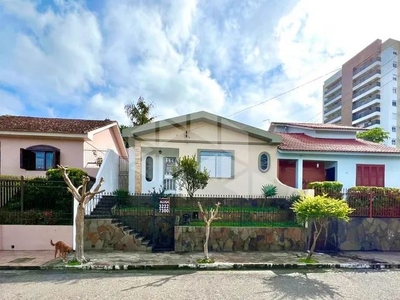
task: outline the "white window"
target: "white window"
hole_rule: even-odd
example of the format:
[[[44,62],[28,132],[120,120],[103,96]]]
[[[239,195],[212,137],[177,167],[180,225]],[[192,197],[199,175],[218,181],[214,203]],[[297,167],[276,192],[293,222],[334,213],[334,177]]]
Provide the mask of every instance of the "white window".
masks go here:
[[[392,145],[396,145],[396,140],[394,139],[392,139]]]
[[[200,150],[199,152],[200,166],[201,170],[206,169],[210,176],[210,178],[233,178],[233,151],[204,150]]]
[[[397,105],[397,101],[396,100],[392,100],[392,106],[396,107]]]
[[[397,68],[397,62],[393,62],[393,68]]]
[[[392,132],[396,132],[396,126],[392,126]]]
[[[397,94],[397,88],[394,87],[393,89],[393,93],[396,94]]]
[[[396,81],[397,81],[397,75],[393,74],[393,80]]]

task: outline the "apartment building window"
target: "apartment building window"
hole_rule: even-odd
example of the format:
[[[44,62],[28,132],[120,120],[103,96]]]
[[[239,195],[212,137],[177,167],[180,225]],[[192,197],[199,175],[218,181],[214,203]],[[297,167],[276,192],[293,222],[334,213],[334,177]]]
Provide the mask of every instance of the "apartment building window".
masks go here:
[[[397,88],[394,87],[393,89],[393,93],[396,94],[397,94]]]
[[[393,80],[396,81],[397,81],[397,75],[393,74]]]
[[[392,126],[392,132],[396,132],[396,126]]]
[[[396,145],[396,140],[394,139],[392,139],[392,145],[396,146],[394,145]]]
[[[393,51],[393,55],[397,55],[397,51]]]
[[[392,100],[392,106],[396,107],[397,105],[397,101],[396,100]]]
[[[397,68],[397,62],[393,62],[393,68]]]

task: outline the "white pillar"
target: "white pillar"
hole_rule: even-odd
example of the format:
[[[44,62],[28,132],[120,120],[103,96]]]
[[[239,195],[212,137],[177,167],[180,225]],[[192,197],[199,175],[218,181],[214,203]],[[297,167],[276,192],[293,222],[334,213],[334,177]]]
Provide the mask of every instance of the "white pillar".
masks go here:
[[[301,157],[297,160],[296,171],[296,185],[297,189],[303,190],[302,184],[303,180],[303,158]]]
[[[135,150],[134,146],[130,146],[128,150],[129,154],[129,162],[128,181],[128,188],[130,193],[133,194],[135,193]]]

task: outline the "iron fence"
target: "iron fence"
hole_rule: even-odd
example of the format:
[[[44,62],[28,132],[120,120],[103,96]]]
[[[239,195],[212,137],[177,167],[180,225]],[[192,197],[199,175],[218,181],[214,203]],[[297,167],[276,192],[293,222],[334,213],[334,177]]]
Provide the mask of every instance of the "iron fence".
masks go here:
[[[164,213],[175,216],[176,225],[190,225],[195,226],[205,225],[198,204],[200,202],[204,210],[215,208],[217,203],[221,203],[219,210],[219,219],[213,222],[212,226],[239,226],[237,227],[250,226],[254,227],[263,226],[299,226],[296,222],[295,215],[290,208],[293,201],[291,198],[266,198],[258,196],[240,196],[224,195],[220,196],[198,195],[192,198],[184,195],[168,195],[169,207]],[[116,204],[112,210],[112,214],[130,227],[140,230],[143,225],[150,222],[153,215],[158,213],[162,214],[160,204],[160,198],[165,199],[164,195],[140,194],[136,194],[125,197],[117,197]]]
[[[73,212],[73,196],[68,192],[66,184],[62,181],[49,181],[45,178],[24,179],[22,176],[20,180],[0,180],[0,224],[19,224],[42,225],[46,224],[51,225],[68,225],[72,224]]]
[[[386,218],[395,218],[400,217],[400,189],[394,188],[372,187],[364,187],[361,186],[352,188],[339,190],[315,189],[315,195],[327,194],[329,196],[338,199],[343,199],[348,203],[349,207],[355,209],[350,216],[353,217],[367,217],[371,218],[375,217]]]

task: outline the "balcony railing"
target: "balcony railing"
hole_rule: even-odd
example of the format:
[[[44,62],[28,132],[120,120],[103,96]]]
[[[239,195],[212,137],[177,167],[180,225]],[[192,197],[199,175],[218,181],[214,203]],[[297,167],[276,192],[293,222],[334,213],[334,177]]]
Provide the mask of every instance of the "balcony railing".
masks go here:
[[[365,69],[367,68],[374,63],[378,61],[381,61],[381,58],[379,57],[374,57],[376,58],[372,58],[364,63],[358,67],[354,68],[353,72],[353,76],[359,73]]]
[[[380,86],[380,82],[376,82],[372,83],[365,87],[353,93],[353,98],[355,98],[359,96],[369,90],[377,86],[379,87]]]
[[[374,121],[370,121],[366,123],[365,123],[363,127],[365,128],[371,126],[376,125],[380,125],[380,120],[372,120]]]
[[[353,103],[353,110],[358,108],[371,102],[375,101],[376,99],[380,99],[380,95],[378,94],[377,94],[370,97],[364,98]]]
[[[381,74],[381,71],[380,70],[377,70],[370,72],[358,79],[354,81],[353,85],[354,87],[366,81],[373,76],[377,74]]]
[[[326,94],[324,95],[327,95],[332,92],[332,91],[338,87],[342,84],[341,80],[340,80],[334,84],[333,85],[326,88],[324,93]]]
[[[380,112],[380,107],[374,107],[376,108],[367,109],[369,110],[358,113],[353,114],[352,119],[352,121],[354,121],[369,115],[375,112]]]

